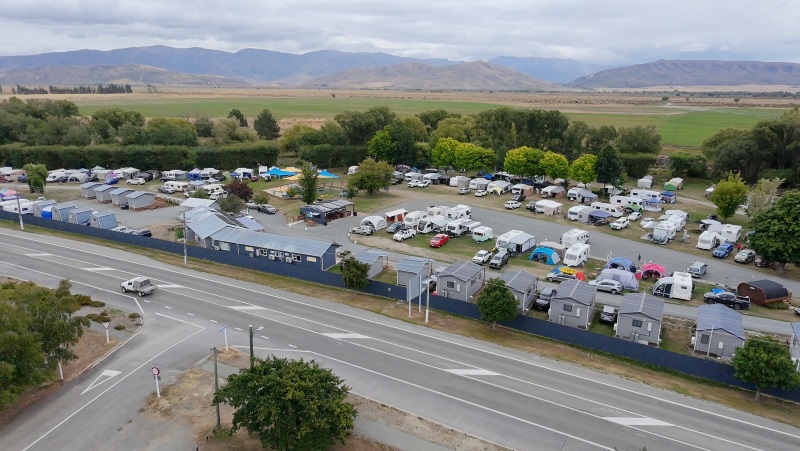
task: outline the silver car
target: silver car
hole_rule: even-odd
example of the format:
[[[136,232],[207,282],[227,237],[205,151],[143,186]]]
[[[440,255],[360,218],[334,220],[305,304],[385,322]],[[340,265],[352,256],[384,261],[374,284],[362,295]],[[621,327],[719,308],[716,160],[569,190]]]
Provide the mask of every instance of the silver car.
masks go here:
[[[587,283],[590,285],[595,286],[598,291],[604,291],[609,292],[613,294],[621,294],[624,290],[620,282],[615,280],[609,279],[602,279],[598,280],[594,280]]]

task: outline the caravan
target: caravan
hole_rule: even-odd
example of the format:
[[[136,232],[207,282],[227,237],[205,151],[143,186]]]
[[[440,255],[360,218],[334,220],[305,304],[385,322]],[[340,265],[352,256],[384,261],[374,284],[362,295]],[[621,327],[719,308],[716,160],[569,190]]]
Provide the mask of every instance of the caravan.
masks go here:
[[[616,218],[622,217],[624,214],[624,209],[620,206],[602,202],[594,202],[590,205],[591,208],[605,212]]]
[[[621,196],[617,195],[610,198],[610,203],[612,204],[621,206],[623,209],[627,207],[634,207],[643,208],[643,199],[637,197],[627,196]]]
[[[665,244],[676,236],[678,229],[677,225],[667,221],[662,221],[657,224],[652,233],[651,242],[658,244]]]
[[[446,211],[444,215],[449,219],[471,218],[471,207],[461,204],[459,204],[454,207]]]
[[[428,217],[427,213],[422,211],[414,211],[409,213],[408,213],[404,219],[404,223],[410,228],[415,229],[418,225],[420,221]]]
[[[585,244],[589,244],[589,234],[587,231],[579,229],[571,229],[563,234],[561,239],[561,243],[563,246],[568,248],[577,243]]]
[[[566,249],[563,261],[564,264],[571,267],[576,266],[583,266],[587,262],[589,257],[590,248],[589,244],[577,243]]]
[[[480,226],[473,229],[472,233],[472,237],[475,241],[479,243],[487,241],[493,238],[493,229],[489,227],[484,226]]]
[[[440,215],[435,215],[433,216],[429,216],[426,218],[419,221],[416,227],[418,233],[424,234],[427,233],[437,233],[445,231],[446,227],[450,220]]]
[[[188,182],[171,181],[167,181],[164,185],[165,187],[173,189],[176,191],[187,191],[188,189]]]
[[[655,200],[653,199],[661,200],[661,192],[644,189],[634,189],[630,192],[630,196],[638,198],[645,200]]]
[[[498,249],[503,248],[507,248],[514,254],[518,254],[523,253],[535,247],[536,243],[536,237],[518,230],[511,230],[499,236],[496,241],[496,246]]]
[[[684,272],[675,272],[669,277],[665,277],[657,280],[652,292],[653,295],[666,297],[674,299],[691,300],[693,285],[691,274]]]
[[[698,239],[696,246],[698,249],[707,250],[711,250],[715,248],[725,241],[724,237],[718,233],[712,231],[706,230],[701,233]]]

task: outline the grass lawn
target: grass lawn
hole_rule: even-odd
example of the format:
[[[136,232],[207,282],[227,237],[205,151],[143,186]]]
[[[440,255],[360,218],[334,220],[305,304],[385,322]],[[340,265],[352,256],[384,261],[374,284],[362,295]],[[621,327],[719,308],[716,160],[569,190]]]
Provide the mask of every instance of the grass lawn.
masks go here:
[[[688,320],[668,317],[665,317],[662,323],[661,340],[660,348],[678,353],[692,355],[691,344],[691,338],[694,328],[694,323]]]
[[[589,331],[600,334],[608,336],[614,336],[613,324],[606,323],[599,320],[601,311],[603,306],[599,303],[595,308],[591,322],[591,326],[589,327]]]

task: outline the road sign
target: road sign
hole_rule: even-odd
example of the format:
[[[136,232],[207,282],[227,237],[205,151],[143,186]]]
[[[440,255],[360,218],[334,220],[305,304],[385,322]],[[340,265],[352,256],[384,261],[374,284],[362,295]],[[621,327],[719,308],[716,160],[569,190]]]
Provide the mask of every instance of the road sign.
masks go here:
[[[158,376],[160,374],[160,370],[156,367],[153,367],[151,371],[154,376]]]
[[[110,322],[103,322],[102,324],[105,329],[108,330],[109,326],[110,326]]]

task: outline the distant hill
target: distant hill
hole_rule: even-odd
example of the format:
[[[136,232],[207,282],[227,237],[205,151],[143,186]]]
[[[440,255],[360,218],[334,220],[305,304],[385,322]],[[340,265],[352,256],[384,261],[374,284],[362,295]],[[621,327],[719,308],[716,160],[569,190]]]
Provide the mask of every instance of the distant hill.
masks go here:
[[[555,89],[555,85],[526,75],[508,68],[483,62],[470,62],[439,67],[420,63],[406,63],[374,68],[353,68],[337,74],[319,78],[304,84],[303,87],[318,87],[359,89],[370,88],[374,89],[473,90],[548,90]]]
[[[655,86],[728,86],[751,85],[796,85],[800,83],[800,64],[775,62],[683,60],[660,60],[654,62],[605,70],[579,78],[566,85],[570,87],[587,89],[604,88],[641,88]]]
[[[601,65],[585,63],[570,59],[553,58],[531,57],[517,57],[501,56],[488,61],[489,63],[504,66],[516,70],[532,77],[556,83],[567,83],[577,78],[613,67],[608,65]]]
[[[194,75],[141,65],[125,64],[124,65],[58,66],[49,66],[27,69],[0,70],[0,85],[10,86],[18,84],[30,87],[40,86],[45,87],[52,85],[57,86],[106,84],[110,83],[121,84],[142,85],[151,84],[157,86],[170,85],[193,86],[246,86],[244,82],[217,76]]]

